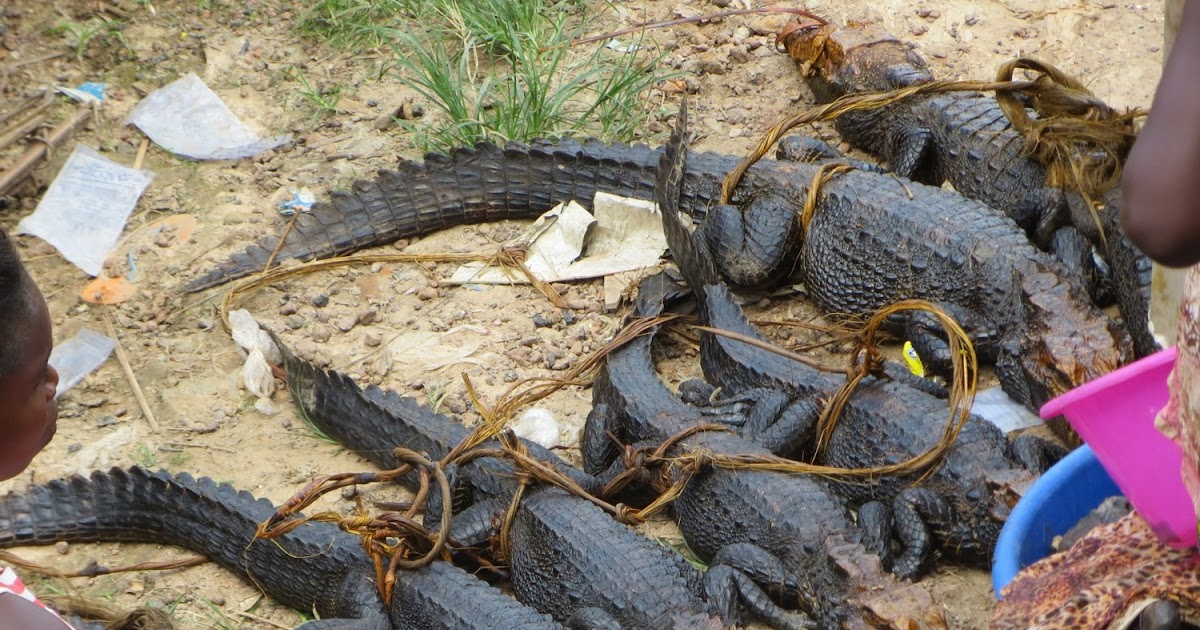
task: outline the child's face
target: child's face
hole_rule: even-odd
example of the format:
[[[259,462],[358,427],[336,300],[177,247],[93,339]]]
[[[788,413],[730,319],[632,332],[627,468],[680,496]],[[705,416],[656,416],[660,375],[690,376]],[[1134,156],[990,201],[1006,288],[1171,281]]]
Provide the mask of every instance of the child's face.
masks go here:
[[[0,480],[11,478],[25,469],[33,458],[47,445],[56,432],[57,407],[55,397],[59,374],[47,363],[52,347],[51,324],[46,304],[40,292],[33,288],[35,307],[31,321],[22,326],[16,326],[18,367],[0,385]]]

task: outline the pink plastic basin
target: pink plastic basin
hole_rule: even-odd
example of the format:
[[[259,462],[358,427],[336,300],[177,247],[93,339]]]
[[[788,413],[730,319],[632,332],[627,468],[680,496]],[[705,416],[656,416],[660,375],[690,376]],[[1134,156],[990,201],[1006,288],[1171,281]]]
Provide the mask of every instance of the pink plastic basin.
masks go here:
[[[1197,545],[1197,523],[1195,510],[1181,478],[1182,451],[1179,446],[1160,433],[1154,426],[1155,417],[1169,399],[1168,379],[1176,358],[1176,349],[1172,347],[1123,367],[1047,402],[1039,412],[1044,420],[1062,415],[1093,450],[1097,458],[1138,512],[1145,518],[1162,542],[1174,547],[1188,547]]]

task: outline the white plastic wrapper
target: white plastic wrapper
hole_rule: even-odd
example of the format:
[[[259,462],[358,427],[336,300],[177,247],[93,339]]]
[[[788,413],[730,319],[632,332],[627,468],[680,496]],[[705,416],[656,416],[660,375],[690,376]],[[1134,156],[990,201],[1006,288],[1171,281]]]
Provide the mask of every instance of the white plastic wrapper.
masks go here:
[[[288,142],[290,135],[263,138],[243,124],[216,94],[194,73],[189,74],[149,94],[127,117],[126,124],[134,124],[156,143],[177,155],[198,160],[222,160],[249,157]]]
[[[250,351],[242,370],[243,381],[248,391],[261,399],[270,397],[274,391],[274,379],[270,367],[261,351],[256,348]]]
[[[115,341],[105,335],[83,327],[74,337],[54,347],[48,362],[59,372],[59,380],[55,396],[56,398],[79,383],[85,377],[105,362],[115,347]]]
[[[270,365],[281,363],[282,357],[278,348],[249,312],[243,309],[228,313],[234,341],[249,353],[242,370],[243,383],[248,391],[260,399],[255,407],[268,416],[278,411],[269,400],[274,391],[275,384]]]
[[[22,219],[17,228],[19,233],[34,235],[54,246],[66,259],[93,277],[98,275],[109,252],[117,242],[134,207],[155,175],[150,171],[132,169],[108,160],[92,149],[83,145],[77,145],[31,215]]]
[[[254,318],[247,310],[241,309],[229,313],[229,318],[233,340],[241,347],[248,352],[258,349],[262,354],[266,361],[272,364],[279,364],[282,360],[282,356],[267,332],[262,329]]]
[[[532,408],[523,413],[521,417],[509,426],[517,436],[534,442],[546,448],[553,448],[561,445],[561,440],[559,424],[550,411],[539,408]]]

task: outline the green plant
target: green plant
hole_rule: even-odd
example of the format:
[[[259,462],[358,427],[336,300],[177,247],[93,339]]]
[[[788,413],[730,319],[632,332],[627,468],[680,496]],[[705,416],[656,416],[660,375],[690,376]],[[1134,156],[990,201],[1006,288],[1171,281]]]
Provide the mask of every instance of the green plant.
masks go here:
[[[440,383],[435,383],[426,387],[428,403],[430,408],[435,414],[438,413],[442,404],[445,400],[447,392],[444,386]]]
[[[416,16],[420,11],[424,0],[317,0],[301,16],[299,27],[303,33],[326,39],[334,45],[347,47],[364,44],[377,45],[385,42],[378,30],[378,26],[387,26],[391,19],[400,15]]]
[[[423,150],[442,150],[482,142],[593,135],[609,140],[628,140],[652,114],[643,97],[649,87],[671,76],[658,68],[661,55],[650,57],[638,41],[632,52],[623,54],[597,46],[582,55],[568,45],[586,29],[587,15],[572,29],[559,3],[547,4],[540,0],[432,0],[427,9],[439,19],[422,29],[379,29],[392,39],[401,81],[423,95],[444,120],[424,125],[401,121]]]
[[[151,469],[158,468],[158,463],[156,455],[146,443],[139,443],[137,450],[131,457],[138,465],[144,468]]]
[[[119,41],[121,37],[115,22],[101,19],[95,19],[85,23],[70,21],[62,22],[50,30],[51,33],[67,33],[70,37],[70,44],[75,54],[76,60],[82,60],[90,43],[97,38],[116,37]]]
[[[300,84],[300,92],[303,97],[317,108],[318,115],[336,113],[338,103],[341,97],[341,86],[335,85],[319,88],[312,85],[304,73],[297,68],[292,67],[285,73]]]

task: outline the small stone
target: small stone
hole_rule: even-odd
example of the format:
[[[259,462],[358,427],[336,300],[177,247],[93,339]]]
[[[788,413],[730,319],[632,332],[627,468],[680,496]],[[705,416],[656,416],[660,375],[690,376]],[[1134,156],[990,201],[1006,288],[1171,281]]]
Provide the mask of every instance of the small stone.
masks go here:
[[[512,370],[508,370],[503,373],[502,380],[506,383],[512,383],[517,381],[519,377],[516,371]]]
[[[129,411],[125,408],[120,408],[115,411],[113,415],[114,415],[118,418],[124,417]]]
[[[154,244],[161,248],[165,248],[171,246],[171,239],[169,235],[161,231],[154,239]]]
[[[358,490],[356,486],[347,486],[349,487],[342,488],[340,493],[342,498],[348,500],[354,499],[358,494]]]
[[[750,61],[752,57],[749,51],[745,48],[741,46],[735,46],[729,51],[728,58],[733,63],[741,64]]]
[[[372,331],[367,333],[364,337],[364,344],[369,347],[375,347],[379,346],[382,342],[382,338],[380,334],[376,332]]]
[[[279,314],[284,316],[288,316],[297,313],[298,309],[297,304],[293,301],[289,301],[281,306],[279,310]]]
[[[426,286],[417,291],[418,300],[426,301],[434,299],[438,297],[438,292],[436,288]]]
[[[357,318],[358,323],[364,325],[368,325],[375,322],[378,316],[378,312],[373,309],[366,309],[358,313]]]
[[[319,294],[311,298],[311,303],[318,308],[322,308],[326,306],[329,302],[329,296],[325,294]]]
[[[284,418],[281,422],[281,426],[286,429],[290,429],[293,425],[291,419],[289,418]]]
[[[199,329],[204,331],[211,330],[213,326],[213,322],[212,318],[202,317],[197,320],[197,326]]]
[[[60,540],[55,543],[54,547],[56,552],[61,555],[66,555],[69,551],[69,543],[66,541],[62,541]]]
[[[115,417],[111,415],[104,415],[97,421],[96,426],[99,428],[103,428],[115,425],[119,423],[119,420]]]
[[[354,328],[358,321],[357,316],[355,315],[348,315],[339,318],[335,324],[337,328],[343,332],[348,332]]]
[[[289,328],[293,330],[297,330],[305,326],[306,322],[305,318],[299,315],[292,315],[287,318],[286,323]]]
[[[209,598],[209,600],[213,605],[218,607],[223,606],[227,603],[225,597],[218,595],[216,595]]]
[[[966,17],[963,23],[968,26],[973,26],[979,23],[980,19],[977,15],[972,14]]]
[[[464,414],[468,409],[468,405],[466,401],[459,397],[453,397],[446,401],[447,408],[454,414]]]
[[[532,320],[534,325],[539,328],[548,327],[552,325],[552,323],[550,320],[540,313],[538,313],[533,316]]]
[[[727,68],[725,64],[718,60],[714,59],[706,59],[700,61],[698,67],[700,71],[707,74],[720,75],[726,74]]]
[[[67,451],[70,455],[78,452],[82,449],[83,445],[79,443],[74,443],[68,446]]]
[[[321,343],[327,342],[333,334],[328,325],[318,325],[313,328],[312,335],[313,342]]]
[[[910,29],[911,34],[915,36],[919,36],[924,34],[928,31],[928,27],[923,24],[915,24]]]
[[[1038,36],[1038,30],[1032,27],[1024,26],[1013,31],[1013,35],[1022,39],[1032,39]]]

